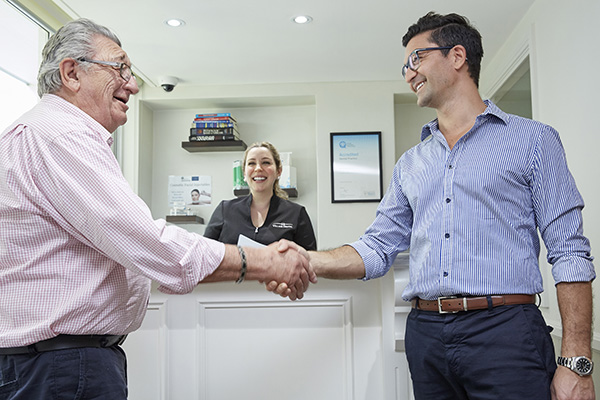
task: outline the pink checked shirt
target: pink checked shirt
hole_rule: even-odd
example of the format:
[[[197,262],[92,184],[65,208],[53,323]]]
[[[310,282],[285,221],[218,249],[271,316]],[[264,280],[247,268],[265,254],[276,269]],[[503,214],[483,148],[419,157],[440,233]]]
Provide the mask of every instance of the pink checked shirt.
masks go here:
[[[171,293],[189,293],[197,283],[216,269],[224,255],[224,245],[152,218],[150,210],[140,198],[135,195],[124,178],[110,148],[112,137],[101,125],[74,105],[55,95],[44,95],[39,104],[11,125],[0,137],[0,347],[23,346],[61,334],[126,334],[138,328],[144,316],[149,296],[151,279],[158,282],[160,291]]]

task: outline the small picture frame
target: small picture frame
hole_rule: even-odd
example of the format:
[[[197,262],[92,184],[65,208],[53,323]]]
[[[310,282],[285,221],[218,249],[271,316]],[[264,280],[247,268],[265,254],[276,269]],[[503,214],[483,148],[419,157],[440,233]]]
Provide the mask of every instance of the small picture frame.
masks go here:
[[[379,202],[382,198],[383,191],[382,178],[381,132],[331,132],[330,137],[331,179],[331,203],[356,202]]]

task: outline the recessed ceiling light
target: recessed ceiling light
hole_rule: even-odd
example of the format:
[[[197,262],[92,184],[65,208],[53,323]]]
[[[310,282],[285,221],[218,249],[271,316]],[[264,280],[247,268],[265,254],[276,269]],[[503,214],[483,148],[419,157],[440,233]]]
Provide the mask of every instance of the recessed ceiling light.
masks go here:
[[[179,27],[185,25],[185,21],[184,21],[180,19],[169,19],[165,21],[165,25],[166,24],[172,27]]]
[[[309,23],[312,21],[312,17],[311,17],[307,15],[300,15],[298,16],[297,16],[292,19],[295,23],[300,24],[304,24]]]

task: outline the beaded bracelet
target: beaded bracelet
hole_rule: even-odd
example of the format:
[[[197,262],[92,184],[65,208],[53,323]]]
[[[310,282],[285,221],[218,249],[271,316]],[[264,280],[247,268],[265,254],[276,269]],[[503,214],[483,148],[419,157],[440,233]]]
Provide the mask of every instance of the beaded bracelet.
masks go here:
[[[241,259],[242,264],[239,278],[236,280],[236,284],[240,284],[244,281],[247,269],[247,263],[246,256],[245,252],[241,246],[237,246]]]

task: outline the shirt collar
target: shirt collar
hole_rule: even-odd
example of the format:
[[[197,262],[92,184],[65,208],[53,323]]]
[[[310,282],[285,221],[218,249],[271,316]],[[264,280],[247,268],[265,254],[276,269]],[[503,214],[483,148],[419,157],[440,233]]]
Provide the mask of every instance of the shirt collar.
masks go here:
[[[476,118],[479,119],[490,117],[496,118],[503,122],[505,125],[508,124],[509,119],[509,115],[496,106],[490,99],[484,101],[486,108],[483,113]],[[431,133],[439,130],[438,119],[436,118],[427,124],[423,126],[421,134],[421,141],[423,141],[433,134]]]

